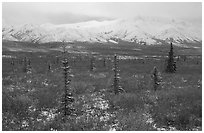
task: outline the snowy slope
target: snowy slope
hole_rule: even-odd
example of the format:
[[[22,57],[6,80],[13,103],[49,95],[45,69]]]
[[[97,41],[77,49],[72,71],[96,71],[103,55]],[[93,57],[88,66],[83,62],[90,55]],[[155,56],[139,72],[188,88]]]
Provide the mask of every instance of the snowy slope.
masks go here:
[[[202,31],[200,26],[189,22],[159,18],[136,17],[131,19],[119,19],[108,21],[104,21],[100,22],[96,21],[92,21],[70,24],[65,24],[57,25],[46,23],[48,24],[37,25],[29,24],[18,26],[13,26],[3,25],[2,34],[3,40],[20,41],[25,41],[42,43],[51,42],[60,42],[64,41],[71,42],[77,41],[86,42],[94,42],[107,43],[105,42],[119,43],[115,40],[121,40],[131,42],[143,43],[148,44],[156,44],[158,40],[169,40],[171,37],[175,43],[181,43],[185,41],[188,42],[202,42]]]

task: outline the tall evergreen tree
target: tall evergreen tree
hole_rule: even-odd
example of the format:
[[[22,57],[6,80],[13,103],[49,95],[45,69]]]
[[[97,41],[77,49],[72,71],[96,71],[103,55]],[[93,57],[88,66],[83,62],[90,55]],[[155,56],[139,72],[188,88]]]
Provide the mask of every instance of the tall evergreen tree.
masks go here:
[[[166,70],[166,72],[171,73],[175,73],[176,71],[176,62],[174,61],[174,57],[173,46],[171,42],[170,47],[170,49],[168,57],[167,65]]]
[[[120,78],[121,80],[119,72],[120,71],[118,65],[118,61],[116,53],[114,56],[114,65],[113,69],[114,73],[114,80],[113,85],[114,89],[114,93],[117,94],[120,92],[124,92],[124,91],[120,85],[119,82],[120,84]]]
[[[72,93],[71,90],[70,84],[71,82],[71,77],[72,79],[73,75],[71,75],[71,69],[69,65],[68,66],[68,61],[65,56],[66,51],[65,49],[65,45],[63,48],[63,59],[62,64],[63,62],[63,68],[62,66],[64,73],[63,72],[64,76],[64,92],[62,100],[62,110],[64,115],[64,119],[63,119],[66,123],[66,116],[68,116],[72,114],[73,114],[74,108],[72,106],[73,101],[74,103],[74,98]]]
[[[71,74],[71,70],[69,65],[68,64],[68,60],[66,59],[64,59],[62,63],[63,63],[64,77],[64,94],[63,103],[64,109],[63,107],[64,115],[64,116],[71,115],[71,114],[73,110],[72,106],[71,108],[71,103],[75,102],[74,101],[73,94],[72,96],[70,85],[72,75]]]

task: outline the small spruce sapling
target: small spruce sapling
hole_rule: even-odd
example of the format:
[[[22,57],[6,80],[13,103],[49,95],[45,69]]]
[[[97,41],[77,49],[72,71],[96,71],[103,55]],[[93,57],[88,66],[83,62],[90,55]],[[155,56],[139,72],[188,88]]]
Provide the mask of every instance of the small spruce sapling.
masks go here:
[[[104,58],[103,61],[103,67],[106,67],[106,58]]]
[[[158,90],[158,89],[161,85],[162,79],[161,75],[156,66],[153,68],[153,69],[151,77],[153,82],[153,87],[154,91]]]
[[[180,56],[177,56],[177,61],[181,60],[180,59]]]
[[[12,59],[11,63],[10,63],[12,68],[12,72],[15,72],[14,67],[15,63],[14,65],[14,60]]]
[[[31,64],[31,60],[26,58],[25,56],[24,61],[23,72],[27,73],[31,73],[32,69]]]
[[[188,59],[187,58],[185,55],[183,58],[184,62]]]
[[[96,67],[94,58],[93,56],[90,60],[90,71],[92,72],[96,70]]]
[[[51,63],[48,63],[48,72],[51,72]]]
[[[25,57],[23,61],[24,62],[23,71],[23,72],[27,73],[27,58]]]
[[[28,74],[33,72],[32,71],[31,61],[32,60],[28,59],[27,68],[27,72]]]

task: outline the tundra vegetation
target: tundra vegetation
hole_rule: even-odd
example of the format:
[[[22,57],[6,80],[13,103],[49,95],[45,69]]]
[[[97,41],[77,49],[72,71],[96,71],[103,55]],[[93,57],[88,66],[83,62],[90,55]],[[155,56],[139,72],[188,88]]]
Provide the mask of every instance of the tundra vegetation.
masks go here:
[[[53,130],[62,131],[70,130],[75,131],[104,131],[108,130],[127,131],[182,130],[201,130],[202,124],[202,59],[196,49],[179,47],[168,44],[154,46],[150,46],[118,43],[120,44],[98,44],[74,43],[75,44],[64,43],[65,46],[63,51],[60,43],[40,44],[13,42],[3,42],[2,61],[2,129],[5,131],[9,130],[16,131],[22,130],[29,131],[49,131]],[[17,47],[21,50],[15,51],[7,50]]]

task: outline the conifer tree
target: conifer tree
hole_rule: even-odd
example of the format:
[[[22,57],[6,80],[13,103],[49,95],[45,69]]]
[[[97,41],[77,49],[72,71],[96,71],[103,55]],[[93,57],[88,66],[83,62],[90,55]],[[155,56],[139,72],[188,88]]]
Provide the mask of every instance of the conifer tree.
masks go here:
[[[12,58],[11,63],[11,65],[14,66],[14,60]]]
[[[166,72],[171,73],[175,73],[176,71],[176,62],[174,60],[174,55],[172,42],[170,46],[170,51],[168,57],[167,65],[166,70]]]
[[[199,64],[199,56],[197,56],[197,57],[196,60],[197,58],[196,64]]]
[[[120,78],[121,80],[119,72],[120,71],[118,65],[118,61],[116,53],[114,56],[114,65],[113,69],[114,73],[114,82],[113,83],[114,93],[117,94],[120,92],[124,92],[124,91],[120,85]]]
[[[93,70],[94,72],[96,68],[95,63],[94,57],[92,57],[90,61],[90,69],[91,73]]]
[[[25,56],[24,61],[23,72],[27,73],[31,73],[31,68],[32,70],[31,66],[31,62],[29,58],[28,60]]]
[[[187,58],[184,54],[183,58],[184,62],[188,59]]]
[[[11,64],[12,72],[14,72],[14,60],[12,58]]]
[[[62,63],[63,63],[63,67],[61,68],[63,68],[64,80],[64,93],[62,99],[62,110],[64,115],[64,119],[62,120],[66,121],[66,116],[68,116],[72,114],[73,114],[74,108],[72,106],[73,101],[74,103],[74,98],[72,93],[71,90],[70,84],[71,82],[71,77],[72,79],[73,75],[71,75],[71,69],[69,65],[68,66],[68,61],[65,57],[65,52],[66,54],[65,47],[64,45],[63,50],[63,55],[64,55]]]
[[[106,58],[104,58],[103,61],[103,66],[106,67]]]
[[[48,63],[48,72],[51,72],[51,63]]]
[[[31,64],[31,60],[29,58],[28,60],[27,73],[31,73],[32,69]]]
[[[23,71],[23,72],[27,73],[27,58],[25,57],[23,61],[24,62]]]
[[[151,76],[153,83],[153,88],[155,92],[159,87],[161,85],[162,79],[161,75],[156,66],[153,68],[153,71]]]
[[[64,95],[63,102],[62,102],[64,107],[63,108],[64,115],[65,117],[69,115],[71,115],[71,114],[73,110],[71,103],[75,102],[74,101],[73,94],[72,96],[70,85],[72,75],[71,74],[71,70],[69,65],[68,64],[68,60],[66,59],[64,59],[62,63],[63,63],[64,77]]]
[[[177,56],[177,61],[181,60],[180,59],[180,56]]]

